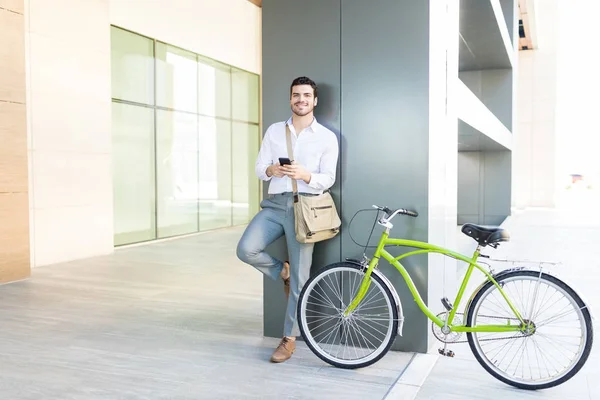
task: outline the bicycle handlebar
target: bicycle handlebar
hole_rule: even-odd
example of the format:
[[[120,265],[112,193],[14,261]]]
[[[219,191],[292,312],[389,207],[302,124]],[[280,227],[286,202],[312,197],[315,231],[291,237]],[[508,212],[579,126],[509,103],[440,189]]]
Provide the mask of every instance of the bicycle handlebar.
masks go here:
[[[373,207],[386,213],[386,219],[390,220],[397,214],[401,214],[413,217],[418,217],[418,212],[405,209],[398,209],[394,211],[391,210],[387,207],[382,207],[375,205],[373,205]]]
[[[418,212],[404,209],[402,210],[402,214],[407,215],[413,217],[418,217]]]

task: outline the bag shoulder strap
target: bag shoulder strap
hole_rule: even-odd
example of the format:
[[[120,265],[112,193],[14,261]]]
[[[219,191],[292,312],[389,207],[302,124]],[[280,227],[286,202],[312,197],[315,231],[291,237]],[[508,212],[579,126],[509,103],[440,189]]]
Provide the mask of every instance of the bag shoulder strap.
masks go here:
[[[286,127],[286,138],[287,144],[288,156],[290,160],[293,160],[293,153],[291,139],[291,132],[289,126],[286,121],[285,125]],[[292,179],[293,192],[294,196],[294,202],[298,202],[298,194],[297,181],[294,179]]]

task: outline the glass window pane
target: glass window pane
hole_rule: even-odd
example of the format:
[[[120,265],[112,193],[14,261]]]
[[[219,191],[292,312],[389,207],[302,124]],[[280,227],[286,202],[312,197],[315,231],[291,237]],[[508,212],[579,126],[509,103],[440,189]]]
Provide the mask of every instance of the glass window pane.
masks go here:
[[[170,111],[157,110],[157,157],[156,161],[157,181],[157,226],[159,238],[198,232],[198,139],[197,116],[192,114]]]
[[[232,68],[232,101],[233,107],[232,118],[235,120],[259,123],[259,103],[260,99],[259,88],[259,77],[260,76]]]
[[[199,56],[198,69],[198,112],[203,115],[210,116],[214,116],[231,119],[231,71],[230,67],[212,60]]]
[[[259,181],[255,174],[254,166],[259,149],[259,125],[254,125],[234,122],[232,125],[233,129],[232,139],[233,147],[232,151],[233,191],[233,225],[247,224],[258,211],[259,207]]]
[[[111,63],[112,97],[118,99],[130,101],[150,105],[154,105],[154,68],[153,41],[147,38],[115,27],[111,27]]]
[[[199,178],[200,182],[199,192],[200,210],[200,230],[207,230],[231,226],[232,220],[231,195],[231,122],[208,117],[200,117],[200,128],[199,132],[200,140]]]
[[[197,82],[198,78],[197,69],[197,60],[195,54],[157,41],[156,47],[157,89],[157,106],[169,108],[181,111],[197,112],[197,101],[198,95]]]
[[[155,239],[155,218],[154,119],[153,110],[145,107],[116,103],[112,103],[113,178],[114,214],[114,239],[116,245],[120,245]]]

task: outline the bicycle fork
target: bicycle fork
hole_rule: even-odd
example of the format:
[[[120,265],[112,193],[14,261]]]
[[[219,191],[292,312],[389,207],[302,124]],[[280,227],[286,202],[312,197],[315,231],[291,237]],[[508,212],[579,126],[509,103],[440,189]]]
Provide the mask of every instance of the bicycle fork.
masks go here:
[[[359,289],[356,295],[343,312],[343,316],[346,317],[350,315],[356,308],[361,302],[364,298],[370,287],[371,281],[371,274],[373,270],[377,265],[379,259],[373,258],[370,263],[360,285]]]
[[[344,311],[344,317],[346,317],[352,313],[364,298],[371,285],[371,274],[377,266],[381,252],[385,246],[385,242],[388,237],[390,233],[390,228],[388,225],[381,235],[381,239],[379,239],[379,242],[367,269],[367,271],[360,285],[358,292],[352,301],[348,305]],[[367,261],[366,257],[363,261]]]

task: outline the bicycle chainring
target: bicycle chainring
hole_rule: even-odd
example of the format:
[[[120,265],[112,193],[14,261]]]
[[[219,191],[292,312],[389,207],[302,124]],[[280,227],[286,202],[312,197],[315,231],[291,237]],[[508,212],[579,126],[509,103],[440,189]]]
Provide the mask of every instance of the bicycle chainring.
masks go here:
[[[432,322],[432,331],[437,340],[443,343],[457,343],[462,336],[462,332],[448,332],[448,334],[444,334],[442,330],[443,328],[438,327],[435,323]],[[452,325],[459,326],[457,325],[462,325],[462,321],[461,317],[458,313],[453,317]],[[441,312],[436,316],[445,322],[448,314],[445,312]]]

